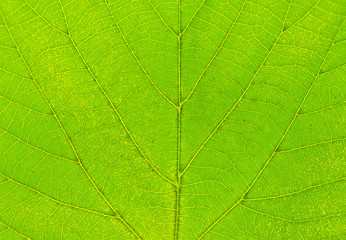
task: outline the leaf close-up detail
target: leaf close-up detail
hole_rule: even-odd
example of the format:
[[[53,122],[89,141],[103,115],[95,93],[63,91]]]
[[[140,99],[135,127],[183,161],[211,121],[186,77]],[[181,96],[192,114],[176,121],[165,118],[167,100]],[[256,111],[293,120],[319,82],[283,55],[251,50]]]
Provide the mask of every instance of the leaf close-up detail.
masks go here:
[[[344,93],[346,89],[346,0],[0,0],[0,240],[33,239],[103,239],[184,240],[215,239],[344,239],[346,235],[345,206],[345,119]]]

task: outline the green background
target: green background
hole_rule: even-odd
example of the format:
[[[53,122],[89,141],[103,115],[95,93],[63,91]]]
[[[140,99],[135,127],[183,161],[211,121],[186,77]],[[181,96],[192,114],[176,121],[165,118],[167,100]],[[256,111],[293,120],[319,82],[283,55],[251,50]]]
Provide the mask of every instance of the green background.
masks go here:
[[[342,239],[345,234],[345,125],[346,1],[340,0],[104,0],[0,0],[0,239],[187,239]]]

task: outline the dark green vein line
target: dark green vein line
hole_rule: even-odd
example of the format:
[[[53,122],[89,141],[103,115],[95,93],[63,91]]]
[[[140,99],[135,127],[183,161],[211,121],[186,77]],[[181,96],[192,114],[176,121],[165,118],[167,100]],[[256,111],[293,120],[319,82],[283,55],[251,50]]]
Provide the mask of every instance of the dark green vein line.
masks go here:
[[[344,104],[345,102],[344,100],[343,102],[327,107],[319,109],[320,110],[310,111],[312,112],[299,113],[299,115],[304,116],[322,112],[330,109],[333,109],[339,106]],[[325,73],[321,73],[320,75],[324,74]]]
[[[311,186],[301,190],[285,194],[268,197],[254,198],[253,199],[249,198],[244,198],[243,201],[260,201],[274,199],[287,197],[295,195],[309,190],[324,186],[330,184],[338,182],[345,180],[344,176],[343,178],[338,179],[331,181],[330,181],[323,183]]]
[[[32,191],[60,205],[87,212],[103,216],[114,218],[119,218],[116,216],[107,214],[99,212],[89,209],[81,207],[71,204],[63,202],[52,197],[46,194],[41,192],[38,190],[20,182],[9,177],[0,172],[0,175],[7,179],[7,180],[16,184],[22,187]]]
[[[206,1],[207,0],[204,0],[198,8],[191,18],[188,22],[187,26],[182,30],[184,31],[181,31],[179,35],[181,37],[189,27],[191,23],[204,4]],[[180,29],[178,30],[180,31]]]
[[[300,147],[288,149],[284,149],[284,150],[277,151],[278,155],[280,153],[285,153],[299,150],[312,147],[331,143],[344,141],[346,138],[340,138],[342,139],[327,140],[329,141],[319,142],[314,144],[306,145]]]
[[[147,72],[144,68],[143,66],[134,52],[132,48],[126,39],[119,25],[115,19],[115,18],[110,8],[109,4],[107,0],[105,0],[104,3],[105,3],[110,14],[121,36],[129,50],[136,60],[139,65],[141,69],[144,73],[148,79],[154,87],[160,94],[161,96],[167,100],[167,102],[168,102],[176,108],[178,108],[178,106],[171,101],[156,85]]]
[[[241,8],[238,13],[237,17],[236,18],[233,22],[229,30],[218,48],[213,56],[206,66],[202,72],[200,76],[196,82],[194,86],[186,98],[182,101],[181,105],[183,105],[191,96],[195,90],[205,73],[209,67],[215,59],[222,48],[227,40],[231,32],[238,20],[240,16],[243,11],[245,5],[247,1],[248,0],[245,0]]]
[[[152,3],[151,0],[148,0],[148,1],[153,9],[154,9],[155,13],[159,16],[160,19],[167,28],[175,37],[179,37],[173,30],[166,22],[162,17],[155,7]]]
[[[57,31],[58,31],[63,34],[63,35],[68,36],[68,33],[65,32],[57,27],[53,25],[49,22],[35,10],[27,0],[24,0],[26,4],[30,7],[32,11],[34,11],[36,15],[37,15],[48,25]]]
[[[327,52],[320,66],[318,71],[313,80],[309,88],[302,101],[295,114],[295,115],[286,129],[283,135],[274,149],[271,155],[265,163],[261,170],[260,171],[247,189],[239,200],[232,206],[221,216],[211,225],[202,234],[199,238],[200,239],[201,239],[219,222],[226,216],[237,206],[244,200],[247,194],[252,188],[264,171],[270,162],[277,152],[277,150],[286,136],[296,119],[300,110],[304,104],[316,81],[319,76],[320,76],[322,68],[330,52],[330,50],[334,44],[335,40],[339,33],[344,23],[345,19],[345,17],[335,36],[327,50]]]
[[[32,239],[28,237],[17,231],[11,227],[1,221],[0,222],[0,223],[8,229],[14,232],[24,238],[27,239],[31,240]]]
[[[342,64],[335,68],[330,69],[321,73],[322,74],[326,74],[331,73],[335,71],[338,71],[340,69],[344,68],[344,67],[346,64],[345,62],[344,64]]]
[[[28,80],[32,80],[31,79],[17,74],[12,72],[0,67],[0,71],[1,70],[7,73],[20,78]]]
[[[345,215],[344,213],[339,213],[322,217],[317,218],[313,219],[297,220],[293,220],[287,219],[280,217],[265,213],[261,212],[246,206],[242,204],[240,204],[238,205],[244,208],[257,214],[265,216],[276,219],[286,222],[295,223],[300,223],[316,221],[330,218],[335,217],[337,217]]]
[[[43,153],[51,156],[60,159],[75,163],[79,163],[75,160],[74,160],[57,155],[53,153],[51,153],[47,151],[35,146],[24,140],[16,136],[4,129],[0,128],[0,130],[12,137],[28,146]]]
[[[51,114],[45,113],[31,108],[23,105],[12,100],[4,96],[0,96],[0,98],[2,98],[9,102],[13,104],[21,107],[25,109],[36,113],[39,114],[46,116],[54,116]]]
[[[321,0],[319,0],[311,7],[312,8],[308,11],[299,19],[290,26],[283,30],[286,31],[290,29],[301,21],[307,16],[309,15],[314,8],[318,5]]]

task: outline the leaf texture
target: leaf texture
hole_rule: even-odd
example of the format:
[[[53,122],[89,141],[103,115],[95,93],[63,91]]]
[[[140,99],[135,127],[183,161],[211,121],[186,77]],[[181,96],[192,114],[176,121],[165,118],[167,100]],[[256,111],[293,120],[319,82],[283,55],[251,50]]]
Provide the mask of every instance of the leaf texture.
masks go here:
[[[263,239],[342,239],[345,235],[345,111],[344,100],[346,68],[346,2],[342,0],[124,0],[1,0],[0,8],[0,239]]]

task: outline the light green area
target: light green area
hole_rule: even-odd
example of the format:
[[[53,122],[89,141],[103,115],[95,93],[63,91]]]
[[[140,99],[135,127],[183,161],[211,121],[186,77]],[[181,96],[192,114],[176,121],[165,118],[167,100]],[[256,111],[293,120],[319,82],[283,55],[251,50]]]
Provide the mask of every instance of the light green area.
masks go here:
[[[345,207],[345,147],[346,9],[346,0],[165,0],[0,0],[0,239],[8,240],[25,239],[185,239],[342,239],[346,236]]]

